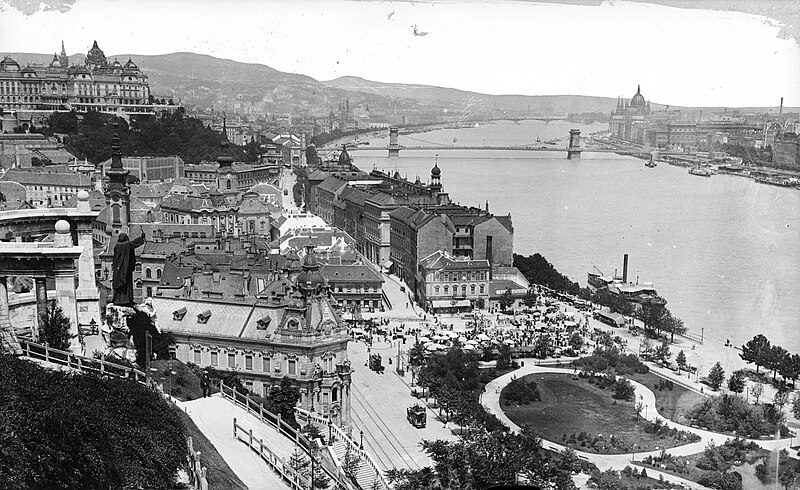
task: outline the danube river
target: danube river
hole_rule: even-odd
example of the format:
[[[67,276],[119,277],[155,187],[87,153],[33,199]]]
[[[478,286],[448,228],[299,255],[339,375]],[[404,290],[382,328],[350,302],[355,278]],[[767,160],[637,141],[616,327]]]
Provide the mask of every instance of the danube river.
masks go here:
[[[710,178],[690,175],[686,169],[661,163],[655,168],[645,168],[643,160],[611,154],[584,154],[580,160],[567,161],[565,152],[481,151],[441,150],[402,150],[399,158],[388,159],[385,149],[388,137],[370,139],[370,146],[352,152],[356,165],[367,171],[375,167],[427,182],[432,165],[438,161],[444,189],[456,203],[483,207],[488,200],[491,213],[512,215],[515,233],[515,254],[541,253],[560,271],[585,287],[587,273],[595,266],[606,274],[622,271],[623,254],[629,254],[629,280],[651,282],[668,301],[668,308],[694,332],[703,331],[706,339],[740,345],[759,333],[797,354],[800,350],[800,190],[760,184],[743,177],[715,175]],[[448,146],[516,146],[568,136],[568,129],[580,126],[583,134],[606,129],[606,124],[582,126],[566,122],[504,121],[463,129],[446,129],[400,136],[401,146],[429,146],[433,143]]]

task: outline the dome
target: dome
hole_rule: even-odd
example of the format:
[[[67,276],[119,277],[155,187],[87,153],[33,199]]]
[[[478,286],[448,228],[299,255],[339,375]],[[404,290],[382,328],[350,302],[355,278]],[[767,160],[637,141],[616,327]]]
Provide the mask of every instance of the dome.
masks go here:
[[[339,164],[346,165],[347,165],[351,164],[352,160],[349,154],[346,149],[347,148],[343,146],[341,154],[339,156]]]
[[[319,288],[323,288],[327,286],[327,282],[319,271],[304,271],[297,276],[296,283],[297,287],[304,291],[311,292]]]
[[[55,53],[53,59],[51,62],[50,67],[59,68],[63,67],[62,66],[60,61],[59,60],[57,55]]]
[[[438,163],[432,168],[431,173],[432,176],[440,176],[441,172],[440,168],[438,167]]]
[[[633,97],[630,102],[629,106],[632,107],[644,107],[647,105],[645,100],[643,96],[641,95],[640,90],[640,86],[637,86],[637,92]]]

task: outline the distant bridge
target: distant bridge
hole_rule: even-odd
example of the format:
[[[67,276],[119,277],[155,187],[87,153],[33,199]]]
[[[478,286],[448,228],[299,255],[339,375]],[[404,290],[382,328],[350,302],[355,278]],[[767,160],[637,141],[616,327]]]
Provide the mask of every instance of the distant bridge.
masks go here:
[[[454,145],[442,146],[401,146],[391,147],[398,150],[435,150],[439,151],[454,150],[489,151],[499,150],[520,151],[555,152],[571,151],[575,151],[575,148],[561,147],[526,146],[458,146]],[[595,148],[588,147],[579,149],[583,153],[606,153],[629,154],[648,154],[652,151],[644,148],[638,149],[621,149]],[[359,151],[374,150],[385,151],[390,148],[389,146],[383,147],[374,147],[360,146],[353,149]]]

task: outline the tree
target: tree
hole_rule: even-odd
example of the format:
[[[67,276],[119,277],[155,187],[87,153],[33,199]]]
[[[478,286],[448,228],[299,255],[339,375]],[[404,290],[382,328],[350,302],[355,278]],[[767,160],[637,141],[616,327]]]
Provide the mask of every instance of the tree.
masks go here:
[[[792,404],[792,412],[795,417],[796,418],[800,419],[800,393],[796,393],[793,399]]]
[[[764,389],[764,388],[763,384],[759,383],[755,383],[750,390],[750,393],[754,396],[755,404],[758,405],[760,396],[762,396]]]
[[[300,425],[295,421],[294,409],[300,398],[300,393],[298,388],[293,384],[291,380],[287,378],[283,378],[279,387],[273,387],[268,394],[268,409],[273,412],[281,415],[283,421],[296,428]]]
[[[354,450],[350,444],[348,444],[344,453],[342,463],[342,468],[344,472],[351,480],[356,481],[358,470],[361,460],[361,455],[354,451]]]
[[[719,389],[725,378],[725,373],[719,361],[710,369],[707,379],[709,384],[715,391]]]
[[[40,342],[55,349],[64,350],[69,350],[72,338],[75,336],[70,333],[71,327],[70,319],[66,317],[63,311],[56,301],[52,301],[48,303],[45,313],[42,315],[38,333]]]
[[[790,378],[792,381],[792,387],[794,388],[797,379],[800,375],[800,355],[796,354],[791,355],[787,355],[783,358],[778,370],[785,380]]]
[[[775,381],[779,369],[785,362],[787,357],[790,357],[788,351],[780,346],[774,345],[765,353],[765,359],[764,366],[773,371],[773,381]]]
[[[612,398],[619,399],[628,401],[632,400],[635,394],[635,390],[632,384],[627,379],[623,378],[619,378],[613,385],[613,393]]]
[[[536,305],[538,300],[538,296],[533,288],[529,288],[525,296],[522,301],[525,306],[532,307]]]
[[[668,344],[665,340],[654,352],[654,357],[659,361],[667,365],[668,360],[671,356],[671,352]]]
[[[502,311],[506,311],[513,303],[513,299],[512,292],[509,287],[503,294],[500,299],[499,303]]]
[[[650,302],[641,303],[639,316],[644,325],[645,330],[655,330],[657,336],[663,328],[663,320],[666,314],[666,308],[661,304]]]
[[[676,357],[676,363],[678,366],[679,370],[678,374],[680,374],[680,370],[685,368],[686,364],[687,366],[687,361],[686,356],[683,350],[680,350]]]
[[[316,147],[312,144],[307,147],[305,152],[306,156],[306,162],[308,166],[316,166],[320,163],[320,159],[317,153]]]
[[[665,308],[665,313],[662,322],[663,328],[666,332],[670,333],[670,342],[674,342],[674,335],[677,334],[681,335],[685,333],[687,329],[684,324],[683,320],[677,317],[673,316],[669,310]]]
[[[412,375],[412,385],[414,384],[414,380],[420,368],[424,365],[425,361],[425,350],[424,345],[417,341],[409,350],[407,355],[408,357],[408,365],[410,366]]]
[[[745,386],[745,375],[742,370],[738,370],[733,372],[730,376],[728,380],[728,389],[735,393],[743,393]]]
[[[507,369],[511,367],[511,358],[512,352],[511,347],[507,344],[503,342],[498,347],[498,357],[496,367],[497,369],[502,370]]]
[[[584,342],[583,338],[579,332],[574,332],[571,336],[569,340],[569,344],[573,350],[577,352],[580,351],[583,346]]]
[[[742,346],[742,352],[739,354],[741,359],[750,364],[756,364],[756,373],[758,373],[760,366],[764,365],[766,358],[766,354],[771,349],[771,345],[768,339],[763,334],[759,334]]]

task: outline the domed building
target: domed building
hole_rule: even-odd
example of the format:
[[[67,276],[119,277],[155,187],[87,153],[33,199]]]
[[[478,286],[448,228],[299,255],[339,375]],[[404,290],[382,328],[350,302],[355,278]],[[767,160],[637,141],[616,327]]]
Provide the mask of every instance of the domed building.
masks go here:
[[[637,86],[637,91],[629,102],[619,97],[615,111],[611,115],[609,123],[609,130],[613,136],[622,140],[639,144],[645,144],[644,124],[650,114],[650,102],[646,101],[641,92],[640,86]]]
[[[109,62],[95,40],[86,56],[85,64],[71,67],[63,43],[60,55],[55,55],[49,64],[30,64],[23,69],[12,57],[6,56],[0,63],[0,85],[8,88],[0,93],[0,105],[6,109],[21,111],[38,111],[73,110],[84,112],[91,110],[110,113],[121,111],[128,114],[139,113],[155,114],[155,110],[150,102],[150,92],[148,76],[142,73],[130,58],[124,66],[118,61]]]

